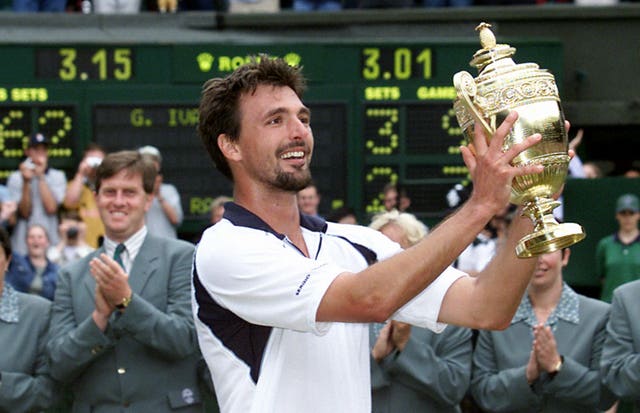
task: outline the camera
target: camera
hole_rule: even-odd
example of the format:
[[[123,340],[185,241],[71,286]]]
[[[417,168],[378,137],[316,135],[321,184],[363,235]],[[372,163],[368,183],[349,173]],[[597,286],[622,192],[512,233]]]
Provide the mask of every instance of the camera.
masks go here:
[[[27,158],[24,163],[25,164],[27,168],[32,169],[32,170],[36,168],[36,166],[32,159],[31,158]]]
[[[102,160],[101,158],[93,156],[89,157],[87,157],[86,161],[88,165],[92,168],[96,168],[101,164]]]
[[[66,235],[68,240],[73,240],[77,239],[78,235],[79,232],[77,227],[74,226],[67,229]]]

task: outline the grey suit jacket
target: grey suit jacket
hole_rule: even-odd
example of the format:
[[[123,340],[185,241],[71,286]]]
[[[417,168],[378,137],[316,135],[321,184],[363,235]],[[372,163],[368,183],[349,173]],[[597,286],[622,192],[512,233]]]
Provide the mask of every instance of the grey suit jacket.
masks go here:
[[[531,351],[533,338],[530,326],[523,321],[512,323],[505,331],[480,331],[473,358],[473,368],[471,386],[472,395],[480,407],[490,412],[538,412],[577,413],[596,412],[608,408],[613,402],[613,396],[602,386],[599,368],[600,358],[605,336],[605,328],[609,313],[609,304],[582,296],[579,296],[579,325],[559,319],[553,332],[558,347],[558,351],[564,358],[562,369],[555,377],[551,378],[544,372],[532,388],[528,384],[525,373]]]
[[[623,285],[614,290],[611,308],[611,315],[607,327],[607,333],[601,361],[603,380],[618,397],[633,400],[634,404],[634,412],[640,412],[640,279]]]
[[[471,340],[472,334],[470,329],[452,326],[448,326],[442,333],[437,334],[427,329],[412,326],[409,340],[401,353],[393,352],[378,364],[372,357],[371,361],[372,387],[372,413],[393,412],[429,412],[440,413],[460,411],[459,404],[468,389],[471,372],[472,344]],[[376,339],[373,326],[370,330],[370,343],[372,347]]]
[[[38,296],[16,292],[18,296],[19,317],[18,322],[10,322],[0,321],[0,370],[2,375],[0,389],[0,412],[16,413],[41,411],[54,403],[57,388],[54,381],[50,376],[45,349],[48,337],[51,302]]]
[[[200,358],[190,306],[190,271],[194,245],[182,241],[156,237],[148,234],[132,266],[129,276],[129,282],[133,292],[131,303],[123,313],[114,312],[104,333],[97,327],[91,316],[95,306],[94,300],[95,282],[89,271],[89,261],[104,251],[103,247],[74,263],[61,269],[52,311],[51,336],[48,347],[50,355],[52,377],[70,385],[74,395],[73,412],[171,412],[178,408],[180,412],[201,412],[202,408],[197,379],[197,363]]]

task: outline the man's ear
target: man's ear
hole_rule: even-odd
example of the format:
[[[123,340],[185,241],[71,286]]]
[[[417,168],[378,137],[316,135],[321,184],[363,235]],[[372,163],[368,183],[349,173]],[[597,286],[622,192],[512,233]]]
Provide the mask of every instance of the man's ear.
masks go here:
[[[224,156],[228,159],[232,160],[236,160],[236,161],[241,159],[241,155],[240,150],[237,144],[237,141],[231,140],[227,134],[220,134],[217,139],[217,143],[219,148]]]

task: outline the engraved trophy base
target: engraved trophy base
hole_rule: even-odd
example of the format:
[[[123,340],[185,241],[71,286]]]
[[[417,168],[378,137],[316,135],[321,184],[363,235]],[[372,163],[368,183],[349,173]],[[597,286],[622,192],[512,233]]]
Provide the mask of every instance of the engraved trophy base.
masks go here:
[[[547,198],[537,198],[524,204],[523,215],[527,215],[534,223],[534,232],[522,238],[518,243],[516,247],[516,254],[518,258],[527,258],[537,256],[555,251],[572,245],[584,239],[586,235],[582,226],[574,223],[558,223],[553,216],[551,212],[554,208],[560,205],[560,203]]]

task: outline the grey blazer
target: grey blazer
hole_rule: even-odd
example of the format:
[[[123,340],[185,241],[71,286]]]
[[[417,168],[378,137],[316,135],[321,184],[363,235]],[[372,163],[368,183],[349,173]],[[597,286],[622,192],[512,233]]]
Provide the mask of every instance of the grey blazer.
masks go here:
[[[559,352],[564,358],[563,367],[553,379],[544,373],[532,388],[528,384],[525,373],[532,346],[532,336],[531,327],[523,321],[512,323],[505,331],[480,331],[473,358],[473,368],[471,386],[472,395],[482,409],[493,412],[538,412],[577,413],[596,412],[607,409],[614,401],[613,396],[602,386],[599,368],[600,358],[605,336],[605,328],[609,313],[609,304],[579,295],[579,325],[561,319],[557,322],[554,333]]]
[[[459,404],[468,389],[471,371],[472,346],[470,329],[452,326],[448,326],[442,333],[437,334],[427,329],[412,326],[409,340],[401,353],[394,352],[378,363],[371,357],[372,391],[372,413],[399,412],[432,412],[437,413],[460,412]],[[376,339],[373,326],[370,330],[370,346],[374,345]]]
[[[52,377],[70,385],[74,395],[73,412],[171,412],[178,408],[180,412],[203,412],[197,377],[197,363],[200,358],[190,305],[190,270],[194,246],[184,241],[155,237],[148,234],[132,266],[129,280],[133,293],[131,302],[125,311],[113,313],[106,331],[102,333],[93,320],[95,282],[89,272],[89,260],[105,251],[101,249],[61,269],[53,306],[51,326],[52,332],[48,347],[50,355]]]
[[[607,333],[601,361],[603,380],[618,397],[632,400],[634,404],[634,412],[640,412],[640,279],[620,286],[614,291],[613,296],[610,319],[607,325]]]
[[[2,375],[0,389],[0,412],[7,412],[16,413],[40,411],[47,408],[53,404],[57,391],[55,383],[50,376],[45,349],[48,337],[51,302],[38,296],[17,292],[18,298],[18,323],[0,321],[0,371]]]

